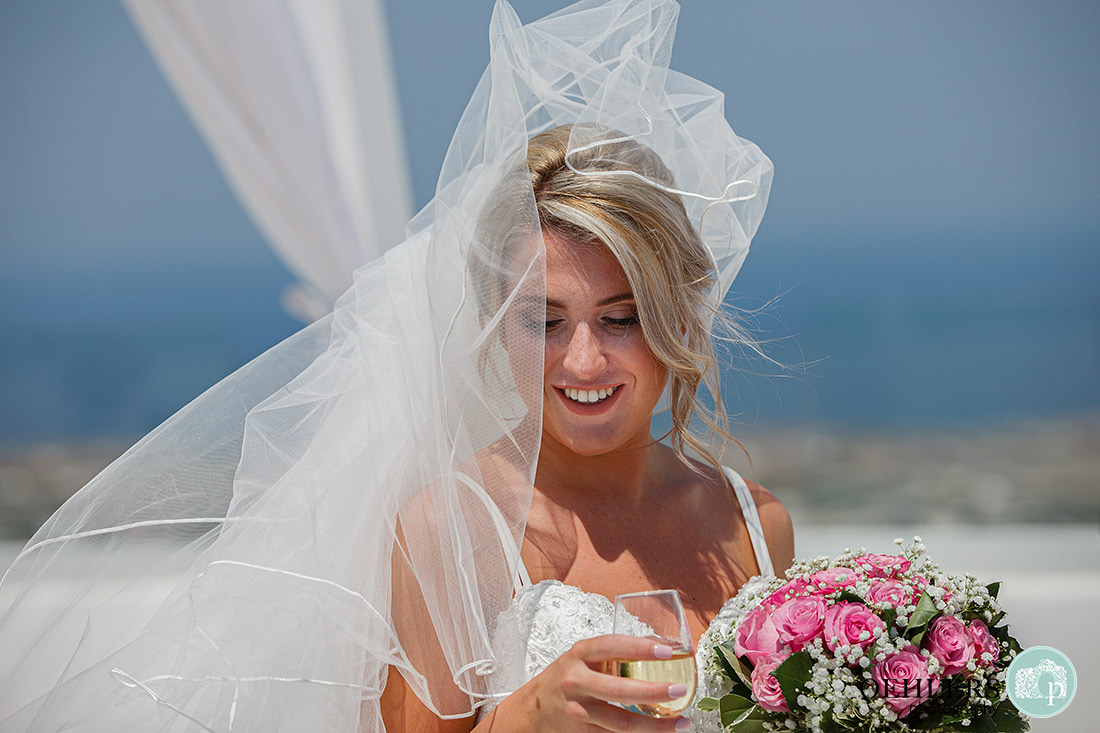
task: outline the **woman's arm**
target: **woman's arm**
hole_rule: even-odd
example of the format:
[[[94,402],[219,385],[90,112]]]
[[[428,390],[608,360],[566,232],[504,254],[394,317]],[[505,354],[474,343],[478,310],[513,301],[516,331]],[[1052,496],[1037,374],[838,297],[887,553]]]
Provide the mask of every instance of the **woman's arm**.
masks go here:
[[[398,670],[390,666],[386,683],[380,700],[381,712],[386,731],[398,732],[407,731],[430,733],[468,733],[473,729],[475,720],[473,716],[455,719],[441,719],[425,706],[413,691]]]
[[[474,717],[445,721],[434,715],[416,696],[399,673],[391,667],[381,702],[382,717],[388,731],[423,731],[427,733],[466,733],[471,730],[504,733],[536,730],[541,732],[614,730],[653,733],[685,730],[690,722],[685,718],[658,719],[625,710],[610,703],[616,701],[631,704],[663,702],[682,696],[686,690],[676,690],[667,684],[619,678],[605,672],[607,663],[616,659],[668,659],[672,648],[645,639],[619,635],[606,635],[578,642],[542,672],[502,702],[474,727]]]
[[[792,523],[788,512],[781,502],[768,490],[754,481],[745,480],[756,504],[762,527],[775,574],[780,577],[794,563],[794,540]]]

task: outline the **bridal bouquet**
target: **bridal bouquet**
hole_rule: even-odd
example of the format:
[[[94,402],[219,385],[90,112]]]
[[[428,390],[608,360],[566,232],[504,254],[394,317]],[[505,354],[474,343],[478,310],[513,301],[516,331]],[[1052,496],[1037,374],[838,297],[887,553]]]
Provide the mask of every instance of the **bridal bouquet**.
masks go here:
[[[1002,623],[1004,613],[996,600],[999,584],[981,585],[972,575],[946,575],[927,556],[919,537],[894,556],[847,551],[832,561],[825,557],[796,562],[783,578],[768,578],[746,585],[721,613],[729,622],[713,624],[700,643],[714,649],[700,668],[701,688],[710,695],[697,704],[699,708],[717,713],[723,728],[740,733],[795,730],[822,732],[935,731],[1028,731],[1029,724],[1007,697],[1005,677],[1008,665],[1021,648]]]

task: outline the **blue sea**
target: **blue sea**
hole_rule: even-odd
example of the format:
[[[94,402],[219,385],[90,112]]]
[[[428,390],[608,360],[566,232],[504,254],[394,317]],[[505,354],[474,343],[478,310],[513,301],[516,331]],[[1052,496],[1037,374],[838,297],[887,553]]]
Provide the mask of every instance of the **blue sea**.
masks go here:
[[[757,312],[754,329],[776,363],[734,356],[723,383],[726,406],[745,423],[766,426],[805,424],[888,430],[982,427],[1019,419],[1100,414],[1100,294],[1096,250],[1089,236],[1060,238],[1058,254],[1027,242],[929,246],[918,241],[834,242],[818,247],[794,240],[755,247],[729,300],[735,307]],[[138,272],[57,275],[57,289],[47,295],[22,288],[17,274],[0,274],[0,339],[0,444],[103,437],[134,438],[147,432],[212,384],[299,327],[278,306],[279,291],[293,280],[277,263],[199,269],[176,263]]]

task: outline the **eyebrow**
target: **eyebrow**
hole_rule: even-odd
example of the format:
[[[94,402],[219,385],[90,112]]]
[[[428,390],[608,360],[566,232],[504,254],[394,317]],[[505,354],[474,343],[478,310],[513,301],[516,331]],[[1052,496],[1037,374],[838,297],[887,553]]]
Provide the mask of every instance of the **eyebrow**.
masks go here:
[[[626,301],[633,301],[634,299],[632,292],[625,292],[607,298],[597,303],[597,307],[602,307]],[[565,305],[555,300],[547,299],[545,305],[551,308],[565,309]],[[534,296],[526,296],[517,299],[523,301],[536,303],[542,300]]]

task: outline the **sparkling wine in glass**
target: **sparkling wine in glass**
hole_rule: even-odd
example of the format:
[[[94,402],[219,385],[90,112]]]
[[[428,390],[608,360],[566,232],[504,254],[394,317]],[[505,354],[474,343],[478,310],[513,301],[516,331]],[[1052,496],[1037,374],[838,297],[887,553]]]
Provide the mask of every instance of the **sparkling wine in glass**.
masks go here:
[[[695,695],[697,674],[694,657],[694,645],[678,592],[674,590],[658,590],[620,595],[615,598],[614,633],[645,637],[673,648],[671,660],[619,660],[614,663],[614,671],[618,676],[648,681],[684,684],[687,688],[686,695],[673,700],[658,703],[640,704],[633,706],[641,712],[656,717],[670,717],[678,715],[690,705]]]

